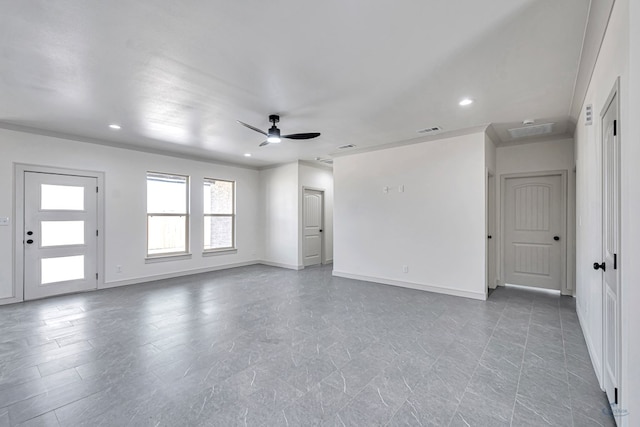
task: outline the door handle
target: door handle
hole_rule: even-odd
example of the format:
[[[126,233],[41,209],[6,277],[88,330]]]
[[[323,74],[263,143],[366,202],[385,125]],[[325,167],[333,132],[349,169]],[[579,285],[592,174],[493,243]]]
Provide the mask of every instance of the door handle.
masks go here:
[[[552,238],[556,241],[559,241],[560,239],[560,237],[559,236],[555,236]]]
[[[606,272],[606,266],[605,262],[603,262],[600,264],[596,262],[593,265],[594,270],[602,269],[604,273],[605,270]]]
[[[492,235],[488,235],[487,239],[488,237],[488,239],[492,239]]]
[[[322,228],[321,230],[320,228],[319,232],[323,232]]]
[[[26,234],[30,236],[34,234],[33,233],[32,231],[28,231]]]
[[[30,239],[25,242],[28,244],[32,244],[34,241],[31,239]]]

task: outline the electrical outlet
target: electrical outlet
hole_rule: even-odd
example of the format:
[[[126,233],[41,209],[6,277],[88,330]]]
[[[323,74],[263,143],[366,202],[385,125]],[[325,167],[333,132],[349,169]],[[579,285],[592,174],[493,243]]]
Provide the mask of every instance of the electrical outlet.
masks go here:
[[[407,265],[403,265],[402,269],[404,273],[408,273],[408,267]]]
[[[398,192],[403,193],[405,190],[405,186],[403,185],[399,185],[398,188]]]

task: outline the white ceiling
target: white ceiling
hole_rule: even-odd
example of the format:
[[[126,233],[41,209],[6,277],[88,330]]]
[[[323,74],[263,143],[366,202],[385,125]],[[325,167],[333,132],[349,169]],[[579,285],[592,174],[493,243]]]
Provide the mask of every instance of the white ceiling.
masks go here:
[[[448,132],[493,123],[497,134],[506,143],[508,128],[520,125],[524,119],[557,122],[560,135],[572,132],[570,113],[590,3],[586,0],[490,0],[326,1],[314,2],[297,0],[184,2],[171,0],[104,1],[71,0],[67,1],[27,0],[4,2],[0,22],[0,120],[4,125],[120,145],[259,166],[331,155],[343,143],[365,148],[416,138],[418,129],[438,125]],[[264,137],[236,123],[238,119],[266,130],[269,114],[280,113],[282,133],[323,132],[319,139],[289,142],[258,148]],[[468,96],[476,100],[470,107],[459,107],[458,100]],[[109,130],[108,123],[120,123],[121,131]]]

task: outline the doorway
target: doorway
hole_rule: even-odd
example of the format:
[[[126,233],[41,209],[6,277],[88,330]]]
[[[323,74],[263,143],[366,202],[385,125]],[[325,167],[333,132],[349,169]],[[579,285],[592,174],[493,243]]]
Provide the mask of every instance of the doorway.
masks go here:
[[[549,289],[560,291],[566,287],[566,235],[566,187],[567,180],[566,171],[528,174],[507,175],[502,177],[502,259],[504,283]]]
[[[15,286],[20,286],[22,299],[29,300],[96,289],[98,285],[101,253],[99,245],[101,222],[99,192],[101,177],[84,173],[75,174],[71,171],[48,168],[16,166],[16,270],[21,280]]]
[[[601,114],[602,144],[603,207],[602,218],[603,239],[602,244],[602,261],[594,263],[594,269],[603,271],[603,312],[603,350],[604,386],[609,402],[617,405],[621,398],[619,394],[621,358],[620,299],[620,270],[618,264],[618,258],[620,243],[620,137],[619,127],[619,81],[617,81],[609,97]]]
[[[303,264],[305,267],[315,265],[323,264],[323,251],[324,241],[323,237],[324,217],[324,192],[319,190],[304,188],[303,193]]]

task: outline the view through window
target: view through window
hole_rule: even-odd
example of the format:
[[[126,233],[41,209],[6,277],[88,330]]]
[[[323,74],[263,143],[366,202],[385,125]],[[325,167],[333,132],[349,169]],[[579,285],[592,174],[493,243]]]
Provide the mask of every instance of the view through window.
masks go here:
[[[188,177],[178,175],[150,172],[147,175],[147,256],[153,256],[186,253],[188,246]]]

